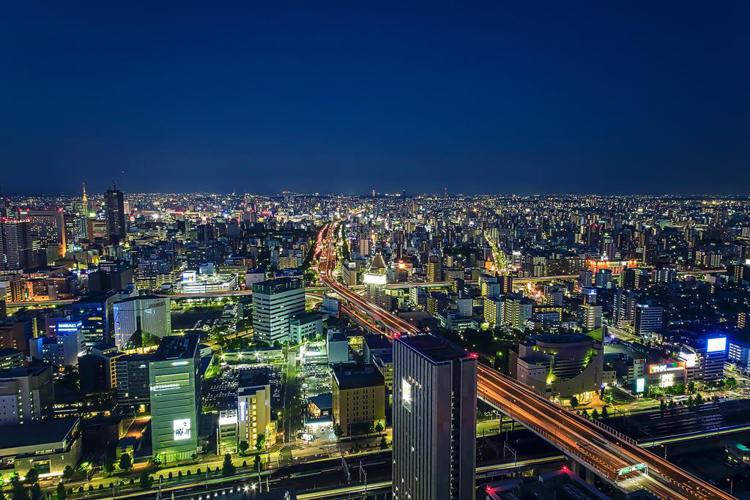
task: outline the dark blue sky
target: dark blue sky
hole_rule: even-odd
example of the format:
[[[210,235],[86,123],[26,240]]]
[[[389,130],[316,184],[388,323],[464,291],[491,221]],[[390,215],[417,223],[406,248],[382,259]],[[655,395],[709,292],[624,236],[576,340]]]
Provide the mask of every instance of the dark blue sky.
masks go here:
[[[349,1],[337,2],[116,2],[36,1],[5,3],[0,14],[0,182],[5,192],[77,192],[82,181],[98,192],[114,178],[124,190],[276,192],[285,189],[309,192],[429,191],[513,193],[748,193],[750,182],[750,1],[698,2],[675,1],[595,2],[390,3]]]

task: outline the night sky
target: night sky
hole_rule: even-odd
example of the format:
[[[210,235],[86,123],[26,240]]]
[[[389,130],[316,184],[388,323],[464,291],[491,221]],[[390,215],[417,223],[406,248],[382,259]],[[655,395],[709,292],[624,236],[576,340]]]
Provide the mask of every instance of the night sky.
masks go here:
[[[77,193],[85,180],[91,191],[101,191],[114,179],[124,191],[201,191],[274,193],[282,190],[361,193],[379,191],[474,193],[749,193],[750,182],[750,2],[643,1],[438,3],[342,1],[266,2],[90,2],[30,1],[5,2],[0,12],[0,187],[6,193]]]

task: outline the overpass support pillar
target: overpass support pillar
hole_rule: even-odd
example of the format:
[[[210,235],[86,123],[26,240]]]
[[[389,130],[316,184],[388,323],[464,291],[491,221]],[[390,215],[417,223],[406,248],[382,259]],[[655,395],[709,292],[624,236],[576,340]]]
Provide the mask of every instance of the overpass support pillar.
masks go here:
[[[585,479],[586,483],[590,484],[594,484],[595,480],[595,476],[593,472],[588,468],[585,468]]]
[[[595,480],[595,474],[585,465],[580,463],[570,457],[569,462],[569,466],[572,473],[577,477],[584,479],[588,484],[593,484]]]

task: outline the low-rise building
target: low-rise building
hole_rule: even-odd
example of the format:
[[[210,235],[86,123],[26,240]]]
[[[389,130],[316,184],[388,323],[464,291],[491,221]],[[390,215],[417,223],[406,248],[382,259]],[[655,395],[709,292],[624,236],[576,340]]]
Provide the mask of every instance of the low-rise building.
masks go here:
[[[333,369],[332,382],[332,410],[334,424],[339,427],[342,436],[347,436],[369,432],[379,421],[385,426],[385,381],[383,376],[374,366],[366,366],[357,368],[337,367]]]
[[[42,422],[35,422],[3,427],[0,433],[0,474],[7,483],[13,473],[25,476],[31,468],[36,469],[41,477],[61,476],[67,466],[75,468],[81,457],[81,439],[78,427],[80,420],[76,419],[59,419]]]
[[[587,335],[577,334],[540,334],[529,336],[518,346],[518,350],[510,352],[510,367],[511,375],[521,382],[529,386],[546,397],[556,396],[565,398],[590,392],[598,391],[602,383],[603,361],[603,347]]]
[[[314,339],[323,334],[323,314],[316,312],[304,312],[293,315],[290,319],[290,341],[296,343],[300,343],[309,339]]]

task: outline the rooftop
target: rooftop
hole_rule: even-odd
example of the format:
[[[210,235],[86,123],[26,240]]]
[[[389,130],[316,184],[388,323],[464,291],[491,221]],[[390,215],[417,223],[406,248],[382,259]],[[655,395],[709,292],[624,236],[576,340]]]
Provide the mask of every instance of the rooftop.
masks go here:
[[[78,423],[78,418],[70,418],[68,419],[55,419],[38,422],[30,422],[22,424],[3,426],[0,435],[0,449],[9,448],[14,448],[44,444],[62,442],[68,436]]]
[[[182,336],[167,336],[162,339],[158,348],[154,356],[154,361],[158,361],[172,359],[190,359],[194,358],[200,339],[199,335],[194,333],[189,333]]]
[[[35,365],[37,366],[21,367],[13,368],[8,370],[4,370],[0,371],[0,378],[15,378],[27,376],[37,376],[51,369],[49,365]]]
[[[353,389],[367,387],[384,386],[384,378],[378,370],[371,366],[354,368],[338,367],[333,369],[333,375],[337,386],[342,390]]]
[[[292,316],[291,316],[290,320],[296,320],[303,324],[323,319],[323,315],[318,312],[312,311],[310,312],[306,312],[298,313]]]
[[[281,293],[292,290],[303,288],[302,280],[298,278],[285,277],[281,278],[270,279],[252,284],[252,289],[254,293],[269,294]]]
[[[364,336],[365,342],[370,349],[391,349],[391,341],[382,335],[368,334]]]
[[[470,353],[445,339],[428,334],[421,334],[423,335],[405,336],[400,337],[397,341],[407,346],[418,353],[436,363],[450,361],[472,357]]]

